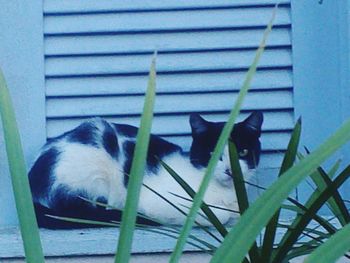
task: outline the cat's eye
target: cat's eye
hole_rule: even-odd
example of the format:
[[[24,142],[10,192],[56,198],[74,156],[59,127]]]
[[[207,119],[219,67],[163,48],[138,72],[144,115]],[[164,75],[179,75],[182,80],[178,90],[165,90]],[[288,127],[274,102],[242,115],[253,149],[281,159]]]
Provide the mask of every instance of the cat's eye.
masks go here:
[[[239,154],[240,157],[243,157],[247,156],[249,151],[247,150],[249,149],[244,149],[240,151]]]

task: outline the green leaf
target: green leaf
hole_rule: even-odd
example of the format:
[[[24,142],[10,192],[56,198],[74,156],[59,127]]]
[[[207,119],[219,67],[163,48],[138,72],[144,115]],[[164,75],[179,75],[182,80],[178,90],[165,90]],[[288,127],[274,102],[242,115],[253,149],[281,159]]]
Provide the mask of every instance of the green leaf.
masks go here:
[[[327,233],[326,234],[324,230],[321,231],[316,228],[310,228],[306,227],[302,232],[306,234],[304,235],[314,240],[306,242],[299,242],[295,244],[315,244],[315,242],[320,242],[324,240],[329,238],[331,234]],[[281,224],[278,224],[278,227],[283,228],[290,229],[294,230],[293,229],[290,225]],[[317,236],[311,236],[311,234],[315,235]]]
[[[338,159],[335,163],[330,169],[328,173],[329,178],[331,178],[332,179],[336,173],[339,168],[341,164],[341,159]]]
[[[289,194],[302,180],[319,166],[332,154],[350,139],[350,121],[348,121],[340,128],[325,142],[314,152],[288,170],[262,194],[260,198],[253,203],[248,210],[244,213],[235,226],[226,237],[224,241],[213,257],[211,262],[215,263],[237,262],[241,261],[255,240],[257,236],[268,222],[273,215],[279,208],[282,202],[286,199]]]
[[[339,175],[318,197],[312,204],[305,213],[300,219],[297,224],[293,226],[294,230],[286,237],[283,238],[277,250],[276,254],[273,258],[272,262],[277,263],[281,262],[281,261],[287,254],[289,250],[305,228],[312,219],[317,212],[322,206],[334,193],[345,181],[350,175],[350,166],[346,167]]]
[[[336,191],[333,196],[327,202],[327,204],[329,208],[332,212],[338,219],[342,226],[343,226],[350,222],[350,216],[346,206],[344,202],[341,197],[340,192]],[[331,179],[334,175],[340,164],[340,160],[338,160],[330,170],[330,171],[327,175],[326,171],[321,167],[318,167],[317,171],[316,171],[310,175],[310,176],[314,183],[317,187],[316,191],[320,192],[327,188],[330,183],[331,183]],[[305,147],[306,152],[309,153],[309,150]]]
[[[105,222],[92,220],[75,218],[68,217],[64,217],[51,215],[45,215],[48,217],[64,221],[76,223],[82,224],[93,225],[97,225],[109,227],[116,227],[121,225],[119,223],[109,222]]]
[[[142,185],[149,190],[162,199],[175,209],[185,216],[187,216],[187,213],[180,208],[165,197],[157,192],[153,189],[145,184]],[[221,242],[221,240],[208,230],[208,229],[197,222],[195,222],[198,227],[199,227],[205,232],[219,242]],[[158,222],[159,224],[163,224],[162,222]],[[188,201],[193,201],[191,200],[190,200]],[[150,220],[155,220],[153,219],[152,219]]]
[[[295,211],[299,214],[297,218],[295,219],[291,225],[291,229],[294,229],[295,227],[303,217],[305,213],[309,211],[309,209],[312,204],[305,206],[300,203],[296,200],[292,198],[288,198],[288,202],[289,201],[295,205],[294,210]],[[314,220],[321,226],[330,233],[334,233],[336,232],[336,228],[328,221],[320,216],[316,214],[311,214],[313,220]],[[292,230],[290,234],[287,230],[287,232],[284,236],[280,242],[280,244],[283,243],[284,239],[288,237],[289,235],[293,233],[293,231]],[[286,206],[282,205],[283,209]],[[291,210],[293,209],[287,208]]]
[[[239,209],[241,215],[249,208],[249,204],[248,195],[246,190],[244,177],[239,163],[239,159],[236,147],[234,143],[230,139],[229,144],[229,149],[230,163],[232,172],[232,176],[235,190]],[[261,262],[260,257],[260,253],[256,241],[254,243],[249,251],[249,257],[252,262]]]
[[[285,172],[291,167],[292,167],[295,161],[299,144],[301,132],[301,119],[298,120],[294,128],[282,163],[281,168],[279,172],[279,177]],[[271,260],[270,259],[276,234],[278,221],[280,213],[280,208],[273,217],[272,217],[265,230],[262,248],[262,260],[267,263]]]
[[[115,258],[115,262],[124,263],[129,261],[134,229],[136,220],[137,210],[140,192],[146,163],[146,159],[150,137],[151,125],[152,125],[153,111],[155,98],[156,76],[155,63],[156,65],[156,55],[155,53],[151,66],[148,84],[143,112],[141,119],[140,128],[138,131],[135,149],[131,169],[125,207],[122,216],[122,220],[117,251]]]
[[[292,250],[291,250],[290,254],[287,255],[282,262],[283,263],[289,263],[291,259],[301,256],[306,255],[312,252],[315,248],[314,246],[310,246],[306,245],[307,246],[302,246],[295,248]]]
[[[0,69],[0,112],[2,121],[7,154],[16,206],[25,253],[27,263],[37,263],[44,262],[44,258],[37,224],[29,184],[20,137],[18,130],[14,111],[10,96],[3,73]]]
[[[336,233],[331,236],[329,240],[320,246],[310,254],[304,262],[307,263],[312,263],[316,262],[321,263],[329,263],[336,262],[336,260],[345,254],[350,248],[350,223]]]
[[[226,229],[206,203],[202,202],[201,208],[204,213],[208,218],[208,219],[223,237],[225,237],[227,233],[228,233]],[[191,198],[194,198],[195,194],[196,194],[194,190],[192,189],[190,185],[188,185],[186,181],[185,181],[170,167],[167,164],[160,160],[161,165],[162,165],[167,171],[176,181],[185,191]]]
[[[257,51],[253,62],[248,71],[244,82],[242,88],[239,93],[235,104],[230,114],[227,122],[223,129],[213,153],[198,191],[195,196],[192,207],[189,213],[175,248],[171,255],[170,262],[173,263],[178,262],[180,258],[187,238],[190,232],[195,220],[196,215],[201,206],[201,204],[207,188],[214,172],[217,163],[224,148],[226,144],[236,119],[239,113],[241,107],[243,103],[243,100],[247,93],[251,82],[255,74],[259,60],[264,50],[267,39],[272,27],[276,12],[276,10],[274,10],[271,20],[267,28],[264,33],[263,39]]]
[[[192,241],[187,241],[187,244],[189,244],[199,249],[200,249],[201,252],[210,252],[216,250],[216,247],[209,243],[196,237],[197,236],[190,235],[189,238],[198,243],[190,242]],[[178,238],[179,231],[171,230],[167,229],[167,230],[156,228],[140,228],[144,231],[160,234],[174,239],[177,240]]]
[[[332,197],[327,201],[331,210],[333,213],[338,219],[342,226],[344,226],[348,223],[350,222],[350,216],[346,206],[339,192],[340,191],[335,191]],[[329,176],[320,166],[317,171],[318,171],[319,176],[315,177],[312,177],[313,181],[317,184],[318,189],[321,191],[328,187],[331,183],[332,181]],[[321,180],[318,179],[320,178]]]

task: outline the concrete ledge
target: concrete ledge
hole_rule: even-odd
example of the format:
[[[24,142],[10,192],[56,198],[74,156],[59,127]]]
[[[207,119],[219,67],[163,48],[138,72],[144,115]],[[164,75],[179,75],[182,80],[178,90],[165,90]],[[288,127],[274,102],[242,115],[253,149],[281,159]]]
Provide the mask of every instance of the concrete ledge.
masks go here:
[[[45,256],[51,257],[60,256],[65,256],[114,255],[116,250],[119,233],[119,228],[90,228],[92,229],[68,230],[53,230],[41,229],[40,233]],[[175,246],[175,239],[164,235],[151,232],[155,228],[150,228],[150,231],[144,230],[136,230],[135,232],[132,253],[160,253],[172,251]],[[0,229],[0,259],[11,258],[23,258],[24,254],[20,232],[17,227]],[[217,245],[216,241],[201,229],[193,229],[192,234],[201,239],[212,244]],[[198,251],[199,249],[191,245],[187,245],[184,251]]]
[[[85,256],[83,257],[62,257],[46,258],[44,262],[51,263],[83,263],[81,262],[88,263],[114,263],[114,256]],[[170,253],[152,253],[148,254],[140,254],[132,256],[129,263],[155,263],[153,262],[162,263],[168,263],[170,257]],[[208,263],[211,257],[209,254],[197,252],[191,252],[187,253],[184,253],[181,259],[180,263]],[[24,259],[6,259],[0,262],[3,263],[25,263]]]

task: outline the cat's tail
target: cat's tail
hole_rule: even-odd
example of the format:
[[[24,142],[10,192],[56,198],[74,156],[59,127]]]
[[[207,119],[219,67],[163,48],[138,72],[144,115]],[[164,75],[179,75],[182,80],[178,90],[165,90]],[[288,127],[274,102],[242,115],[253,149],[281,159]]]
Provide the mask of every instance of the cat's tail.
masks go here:
[[[89,215],[82,218],[77,218],[69,214],[66,214],[62,212],[58,212],[54,210],[42,205],[38,203],[34,203],[34,206],[37,219],[38,226],[41,228],[56,229],[72,229],[91,228],[104,227],[100,224],[81,223],[68,221],[60,219],[53,217],[66,217],[70,218],[83,219],[105,223],[116,222],[120,222],[121,220],[122,212],[119,210],[107,210],[103,208],[96,209],[95,213]],[[136,223],[142,225],[155,226],[159,226],[160,224],[152,220],[142,217],[137,217]]]

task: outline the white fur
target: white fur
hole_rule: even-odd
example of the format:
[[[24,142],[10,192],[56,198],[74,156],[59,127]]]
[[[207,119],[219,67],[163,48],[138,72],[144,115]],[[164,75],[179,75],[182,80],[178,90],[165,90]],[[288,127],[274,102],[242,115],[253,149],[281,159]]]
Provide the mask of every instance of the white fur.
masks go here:
[[[91,146],[75,143],[70,143],[64,150],[60,156],[60,160],[54,172],[55,174],[56,180],[53,186],[53,190],[57,187],[62,186],[66,186],[70,189],[86,192],[92,200],[96,200],[98,196],[103,196],[108,200],[108,204],[119,208],[123,207],[125,202],[126,190],[123,185],[123,174],[119,162],[115,161],[108,153],[100,149]]]
[[[107,200],[109,205],[122,210],[126,199],[126,190],[123,183],[123,165],[125,161],[123,154],[119,154],[118,160],[111,157],[104,149],[102,145],[98,148],[93,146],[61,140],[53,143],[60,153],[59,160],[53,170],[55,181],[51,188],[50,193],[54,193],[57,188],[62,186],[69,190],[79,193],[85,192],[91,200],[95,200],[99,197],[103,197]],[[204,200],[207,204],[238,211],[237,200],[231,176],[226,173],[230,168],[228,152],[228,147],[226,147],[221,160],[219,161],[212,179],[205,195]],[[185,217],[173,207],[150,190],[143,186],[141,189],[138,212],[166,224],[180,225],[184,223]],[[191,202],[172,194],[176,194],[185,198],[190,198],[181,187],[164,168],[160,166],[156,174],[145,173],[143,183],[164,197],[187,213]],[[173,153],[162,160],[171,167],[197,192],[206,169],[195,168],[190,162],[189,158],[179,153]],[[235,213],[213,208],[214,212],[222,223],[226,223],[233,217],[238,215]],[[105,125],[101,119],[94,119],[93,122],[98,131],[96,136],[101,136]],[[239,161],[242,171],[246,178],[252,174],[245,162]],[[201,225],[210,225],[209,221],[199,214],[196,219]],[[131,139],[118,134],[119,149],[121,149],[124,142]],[[42,204],[46,205],[50,204],[52,196],[48,196],[48,200],[39,200]],[[43,150],[50,148],[53,144],[49,144]]]
[[[72,189],[82,191],[89,194],[89,198],[93,200],[101,196],[105,197],[108,201],[108,205],[122,209],[125,203],[126,195],[126,190],[123,184],[123,174],[121,164],[121,160],[115,160],[105,151],[92,146],[75,143],[60,143],[60,148],[62,151],[58,164],[54,171],[56,179],[52,189],[63,185]],[[229,175],[225,174],[225,170],[229,168],[228,159],[226,152],[223,156],[223,160],[218,163],[214,176],[209,185],[204,200],[209,205],[213,205],[232,210],[238,210],[235,192],[232,181]],[[140,213],[168,224],[180,225],[184,223],[185,217],[178,211],[162,199],[145,187],[142,187],[140,195],[139,208]],[[191,202],[175,196],[172,193],[179,195],[185,198],[190,198],[180,186],[162,166],[156,174],[145,174],[143,183],[176,205],[185,212],[189,212],[187,208],[191,206]],[[190,162],[188,158],[178,153],[176,153],[166,157],[163,161],[171,167],[196,191],[199,187],[206,169],[197,169]],[[218,209],[212,209],[222,223],[227,223],[230,219],[238,214]],[[209,225],[209,222],[202,216],[197,216],[197,221],[203,225]],[[244,162],[240,162],[244,174],[248,172],[247,166]]]
[[[230,176],[225,174],[225,170],[229,169],[229,165],[225,160],[225,155],[224,153],[223,160],[219,162],[214,173],[214,177],[211,181],[205,195],[204,200],[208,205],[212,205],[236,211],[238,211],[238,206],[235,192],[232,180]],[[139,212],[140,212],[152,218],[156,218],[161,221],[169,224],[180,225],[184,223],[185,217],[178,211],[146,188],[142,188],[139,205]],[[191,207],[191,202],[187,201],[182,198],[173,195],[172,192],[188,199],[190,198],[181,187],[164,168],[161,167],[157,175],[145,176],[144,183],[170,201],[184,211],[188,212],[187,207]],[[162,160],[171,167],[197,192],[206,169],[196,169],[189,161],[189,159],[179,154],[173,154]],[[237,213],[229,212],[224,210],[212,208],[214,212],[222,223],[227,223],[233,217],[237,216]],[[200,215],[196,217],[196,221],[203,225],[210,225],[209,221]],[[239,162],[244,173],[248,173],[248,166],[242,161]]]

